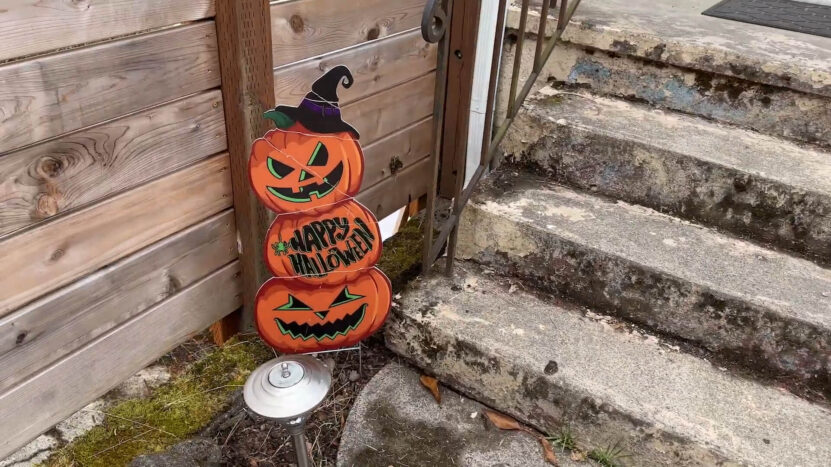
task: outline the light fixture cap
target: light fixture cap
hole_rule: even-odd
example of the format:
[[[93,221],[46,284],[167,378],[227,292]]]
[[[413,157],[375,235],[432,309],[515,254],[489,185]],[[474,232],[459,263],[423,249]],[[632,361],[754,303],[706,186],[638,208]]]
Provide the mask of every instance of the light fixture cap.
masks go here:
[[[310,413],[323,402],[331,386],[331,374],[328,368],[316,358],[306,355],[287,355],[269,361],[255,369],[248,378],[245,384],[243,394],[246,405],[254,412],[264,417],[286,424],[298,424],[304,422]]]

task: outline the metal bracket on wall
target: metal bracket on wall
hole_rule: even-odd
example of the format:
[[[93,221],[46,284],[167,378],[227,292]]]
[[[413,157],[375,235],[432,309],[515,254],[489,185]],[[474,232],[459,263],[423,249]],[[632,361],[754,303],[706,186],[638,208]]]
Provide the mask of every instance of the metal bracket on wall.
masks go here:
[[[442,5],[441,0],[428,0],[423,13],[421,27],[422,37],[429,43],[436,43],[443,37],[447,29],[448,18],[447,14]]]

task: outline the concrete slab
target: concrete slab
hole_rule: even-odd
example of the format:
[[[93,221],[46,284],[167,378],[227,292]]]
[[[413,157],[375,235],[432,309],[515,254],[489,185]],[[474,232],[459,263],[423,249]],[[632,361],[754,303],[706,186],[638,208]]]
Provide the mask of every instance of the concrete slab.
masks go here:
[[[717,227],[812,257],[824,264],[831,264],[831,153],[711,121],[587,93],[564,93],[547,86],[527,100],[502,147],[514,155],[515,160],[542,170],[558,181]]]
[[[694,69],[741,78],[749,81],[784,87],[831,97],[831,39],[704,16],[700,14],[719,0],[582,0],[571,26],[565,30],[564,39],[575,44]],[[515,28],[518,23],[518,10],[514,7],[509,15],[508,25]],[[528,25],[528,32],[537,32],[539,15],[534,15]]]
[[[538,467],[551,466],[544,461],[540,444],[528,434],[495,429],[483,416],[484,406],[445,387],[441,387],[443,401],[438,405],[432,395],[419,382],[419,374],[410,367],[392,362],[379,372],[361,392],[350,412],[341,440],[337,465],[343,467],[434,466],[479,467]],[[567,453],[558,453],[561,466],[587,465],[573,462]]]
[[[560,48],[555,55],[546,65],[542,73],[548,82],[555,82],[567,88],[590,88],[594,93],[615,96],[731,124],[763,133],[796,141],[831,147],[831,101],[827,97],[797,91],[787,88],[758,84],[727,76],[637,59],[613,53],[567,45]]]
[[[656,338],[610,320],[552,303],[511,286],[505,279],[484,273],[461,260],[452,280],[438,273],[411,284],[384,330],[388,345],[465,393],[547,430],[565,423],[572,427],[578,440],[593,448],[619,442],[632,457],[623,460],[626,465],[653,466],[747,465],[764,466],[825,466],[830,456],[831,411],[784,392],[733,376],[700,359],[668,348]],[[569,216],[581,217],[575,210]]]
[[[831,396],[831,271],[811,262],[780,253],[638,206],[577,192],[530,173],[513,171],[508,167],[492,174],[464,211],[460,227],[458,253],[461,258],[471,258],[532,282],[543,290],[565,296],[655,330],[694,342],[726,360],[738,362],[755,372],[778,379],[797,381]]]

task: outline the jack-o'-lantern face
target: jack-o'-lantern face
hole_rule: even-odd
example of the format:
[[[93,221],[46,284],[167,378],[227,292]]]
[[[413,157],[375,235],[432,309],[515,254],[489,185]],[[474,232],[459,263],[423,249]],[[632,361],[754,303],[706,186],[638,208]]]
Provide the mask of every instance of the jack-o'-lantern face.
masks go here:
[[[316,352],[350,346],[364,339],[381,327],[389,311],[391,300],[391,289],[389,281],[384,274],[375,268],[370,268],[351,280],[331,285],[311,285],[288,278],[272,278],[263,285],[257,295],[255,316],[259,333],[268,344],[285,353]]]
[[[271,130],[262,138],[255,141],[249,162],[250,181],[258,197],[271,209],[277,212],[314,211],[357,194],[363,177],[363,155],[359,145],[349,133],[315,134],[297,123],[287,129]]]

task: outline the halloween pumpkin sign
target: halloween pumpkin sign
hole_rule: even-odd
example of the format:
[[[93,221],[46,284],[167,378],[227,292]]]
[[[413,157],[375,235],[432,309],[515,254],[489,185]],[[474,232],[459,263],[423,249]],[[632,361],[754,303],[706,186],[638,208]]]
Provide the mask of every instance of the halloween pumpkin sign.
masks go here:
[[[259,333],[266,343],[285,353],[317,352],[351,346],[366,338],[382,326],[389,312],[391,301],[391,287],[388,278],[374,266],[380,258],[382,241],[377,220],[370,211],[353,199],[360,189],[364,170],[364,159],[358,139],[360,133],[341,119],[337,90],[339,83],[348,89],[353,83],[352,73],[345,66],[336,66],[318,79],[297,107],[282,105],[264,114],[275,122],[276,127],[253,143],[249,161],[249,178],[253,191],[265,206],[278,214],[268,232],[264,252],[265,260],[274,277],[261,286],[255,301],[255,320]]]
[[[327,350],[354,345],[380,327],[389,312],[391,300],[391,290],[389,280],[376,267],[361,271],[351,280],[323,286],[312,285],[288,278],[272,278],[263,285],[257,295],[255,316],[259,333],[268,344],[280,351],[287,353],[309,352]]]
[[[251,185],[259,198],[268,208],[278,213],[302,210],[315,212],[339,201],[353,197],[358,193],[363,177],[364,158],[358,141],[359,133],[341,119],[336,88],[340,81],[348,88],[353,84],[352,75],[345,66],[337,66],[315,82],[310,92],[298,107],[279,106],[265,115],[275,121],[277,128],[254,142],[249,160],[249,173]]]
[[[313,215],[302,212],[279,215],[269,230],[264,253],[267,265],[276,277],[295,277],[302,282],[331,284],[350,280],[360,271],[375,265],[380,257],[382,245],[379,227],[371,212],[356,201],[349,199],[335,205],[324,213]]]

